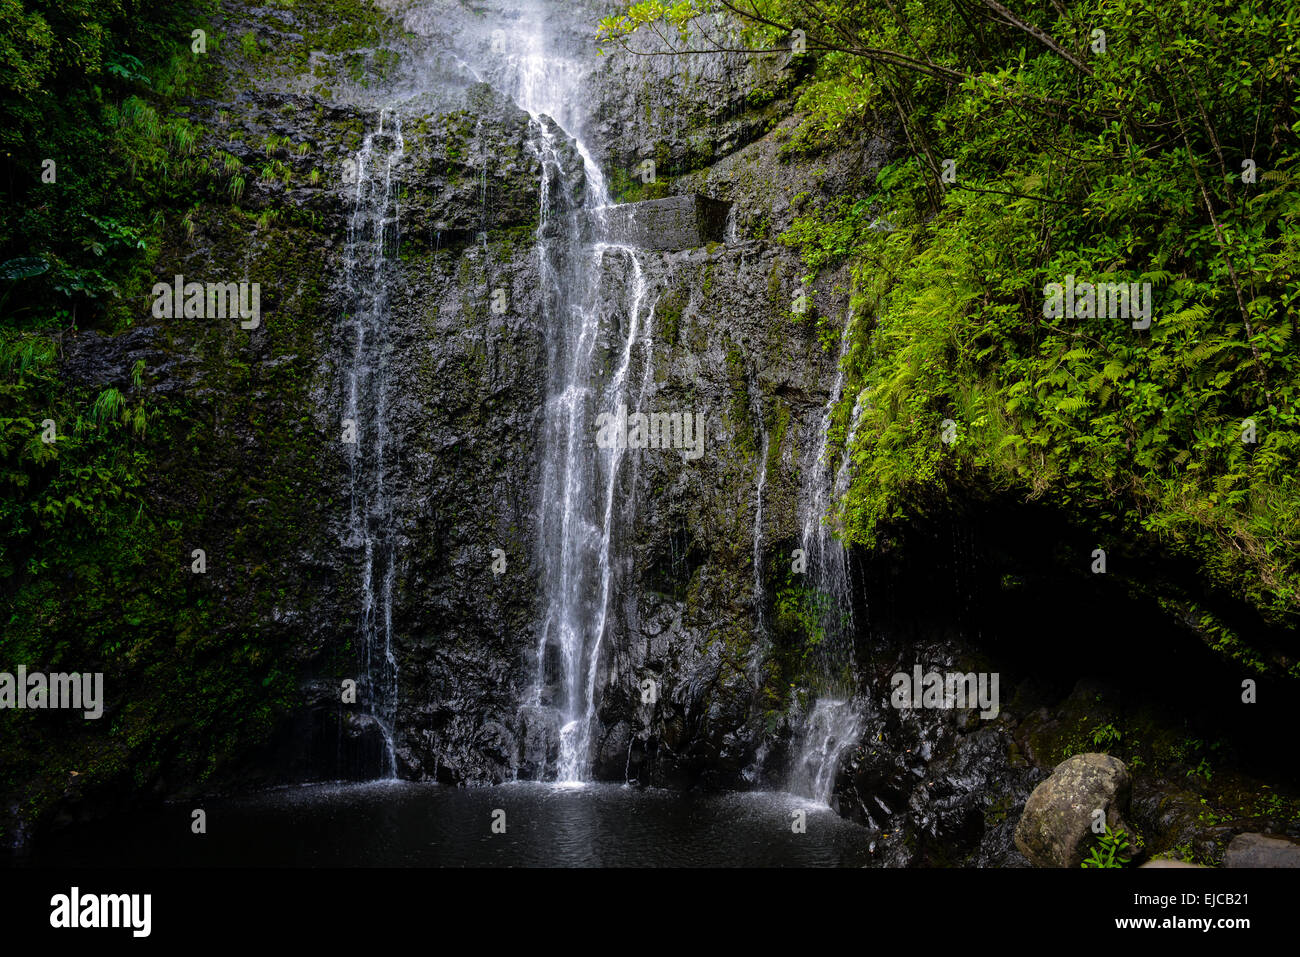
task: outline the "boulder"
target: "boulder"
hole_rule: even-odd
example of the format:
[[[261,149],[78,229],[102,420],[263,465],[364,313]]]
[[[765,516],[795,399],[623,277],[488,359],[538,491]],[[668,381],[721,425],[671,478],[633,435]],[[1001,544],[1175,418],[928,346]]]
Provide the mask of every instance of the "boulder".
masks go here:
[[[1228,847],[1224,859],[1225,866],[1229,868],[1291,868],[1300,867],[1300,843],[1287,838],[1254,832],[1240,834],[1233,838]]]
[[[1136,831],[1123,821],[1123,815],[1128,809],[1131,793],[1131,778],[1123,762],[1106,754],[1088,753],[1071,757],[1056,767],[1052,775],[1035,789],[1028,799],[1014,836],[1015,845],[1033,865],[1043,867],[1079,867],[1097,837],[1091,827],[1095,810],[1101,809],[1112,832],[1124,831],[1132,841]]]

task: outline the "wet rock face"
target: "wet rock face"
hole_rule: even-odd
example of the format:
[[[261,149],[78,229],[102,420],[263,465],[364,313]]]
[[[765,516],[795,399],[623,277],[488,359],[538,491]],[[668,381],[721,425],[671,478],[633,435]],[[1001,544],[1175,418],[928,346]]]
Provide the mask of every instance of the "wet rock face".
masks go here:
[[[969,657],[973,650],[955,635],[915,639],[895,634],[887,613],[878,613],[866,646],[858,653],[871,661],[863,670],[863,691],[855,703],[863,716],[859,740],[843,754],[830,801],[840,814],[867,826],[875,862],[882,866],[1027,866],[1012,840],[1021,807],[1045,774],[1020,757],[1015,746],[1016,718],[1004,708],[996,717],[982,718],[978,707],[897,707],[892,688],[894,674],[910,675],[915,665],[942,673],[982,671],[995,666]]]
[[[730,204],[699,195],[684,195],[640,202],[623,204],[580,217],[579,227],[585,236],[597,241],[617,242],[648,250],[679,251],[724,241]]]
[[[401,675],[395,738],[398,774],[457,782],[501,781],[514,776],[518,750],[517,708],[530,674],[535,614],[536,435],[545,393],[546,343],[535,254],[540,168],[530,117],[507,96],[476,80],[450,58],[424,72],[432,93],[409,99],[378,74],[366,89],[346,84],[304,92],[302,71],[242,60],[238,43],[221,53],[232,80],[225,92],[187,107],[204,136],[199,152],[230,169],[219,186],[231,206],[205,205],[188,230],[176,229],[159,259],[159,278],[250,279],[262,285],[262,326],[251,336],[233,326],[193,320],[160,324],[142,307],[138,326],[116,337],[84,332],[66,341],[64,374],[77,383],[130,390],[132,364],[144,360],[146,391],[184,398],[196,417],[215,423],[214,436],[154,480],[152,494],[170,508],[215,501],[209,526],[185,528],[210,553],[248,561],[247,541],[288,507],[304,511],[296,541],[256,567],[258,591],[215,573],[212,601],[257,620],[264,633],[283,635],[284,665],[301,675],[296,709],[247,767],[229,772],[256,781],[373,777],[384,766],[384,732],[362,706],[343,703],[340,685],[350,678],[368,693],[359,651],[363,550],[347,536],[350,484],[347,446],[340,440],[350,362],[356,349],[355,292],[346,285],[349,226],[357,196],[356,153],[388,105],[381,151],[398,154],[391,102],[399,103],[403,146],[392,170],[396,185],[386,260],[386,342],[371,360],[387,373],[384,515],[378,516],[394,546],[393,652]],[[224,12],[231,35],[255,35],[270,54],[301,49],[303,24],[318,29],[309,8],[293,13],[232,5]],[[555,130],[557,153],[580,166],[572,141]],[[504,553],[504,571],[493,572],[494,550]],[[263,592],[278,598],[253,606]]]
[[[797,79],[807,74],[814,65],[809,57],[793,57],[788,51],[754,56],[740,53],[640,56],[610,47],[596,63],[598,89],[590,108],[590,129],[605,164],[631,179],[647,160],[655,162],[657,175],[675,175],[712,166],[762,137],[786,111],[786,98]],[[675,49],[710,49],[716,44],[695,28]],[[633,49],[663,53],[672,48],[649,34],[637,37]]]
[[[599,737],[605,737],[594,772],[599,777],[657,785],[780,786],[785,768],[757,760],[761,748],[776,749],[767,728],[785,711],[784,700],[771,698],[771,677],[764,669],[764,638],[755,614],[753,541],[759,472],[763,465],[763,435],[770,432],[762,534],[766,543],[794,542],[799,530],[797,465],[818,427],[834,365],[807,328],[794,325],[787,312],[795,267],[783,251],[758,242],[643,256],[655,302],[645,347],[637,350],[630,380],[644,383],[629,411],[702,415],[704,427],[703,455],[691,460],[679,449],[642,449],[633,456],[617,494],[623,550],[613,639],[603,649]],[[829,277],[818,291],[829,310],[836,302]],[[646,681],[654,682],[653,700],[647,700]]]
[[[413,153],[400,175],[408,188],[403,214],[404,244],[408,250],[436,249],[479,241],[479,234],[518,227],[536,227],[538,212],[535,190],[541,167],[530,149],[531,136],[529,116],[514,103],[485,84],[475,84],[467,89],[463,108],[452,112],[416,117],[413,129]]]
[[[554,757],[560,731],[549,718],[520,706],[537,672],[539,448],[547,391],[548,340],[537,249],[541,168],[531,119],[504,90],[506,64],[494,61],[482,18],[458,11],[410,20],[419,4],[392,3],[385,8],[419,29],[358,52],[311,51],[306,74],[297,63],[304,39],[326,29],[308,6],[291,12],[228,5],[227,31],[256,38],[263,53],[246,61],[235,43],[223,50],[233,91],[191,106],[206,131],[203,149],[241,171],[222,186],[244,212],[201,217],[191,235],[173,237],[166,272],[204,278],[237,262],[263,284],[263,334],[238,340],[230,331],[142,326],[116,339],[85,336],[66,352],[69,374],[102,385],[121,383],[135,358],[147,360],[150,388],[200,398],[241,453],[209,450],[201,487],[235,489],[282,454],[234,413],[227,360],[236,353],[263,380],[292,368],[295,377],[256,397],[304,445],[299,456],[314,463],[308,483],[293,485],[316,511],[295,553],[277,557],[275,580],[312,598],[274,613],[302,679],[300,706],[250,772],[260,778],[367,777],[384,767],[382,731],[362,708],[340,701],[340,682],[354,678],[367,695],[359,645],[364,550],[348,537],[350,462],[339,437],[354,339],[355,292],[344,285],[358,150],[389,110],[377,148],[385,157],[398,151],[392,119],[399,115],[403,145],[396,163],[383,351],[371,358],[387,375],[383,528],[393,548],[392,646],[399,676],[393,737],[398,774],[464,784],[536,776]],[[773,543],[797,536],[798,461],[816,433],[835,365],[808,323],[796,326],[788,315],[802,269],[792,251],[744,236],[723,246],[724,208],[685,194],[647,205],[638,254],[646,275],[649,338],[638,345],[632,375],[647,380],[642,411],[700,414],[706,424],[703,455],[688,462],[673,450],[645,450],[633,460],[620,488],[620,602],[604,655],[594,774],[603,779],[726,786],[779,782],[781,745],[768,731],[789,737],[781,703],[764,698],[752,570],[755,493],[763,436],[772,431],[762,535]],[[719,156],[758,143],[768,119],[740,108],[755,73],[699,60],[693,81],[675,65],[596,60],[590,39],[598,10],[557,5],[550,15],[555,55],[589,59],[597,78],[582,87],[590,102],[575,104],[593,153],[608,173],[624,158],[669,155],[671,168],[702,161],[699,144],[717,142]],[[541,118],[567,175],[549,184],[550,242],[563,241],[564,212],[580,206],[585,188],[573,131]],[[256,527],[267,501],[253,494],[224,497],[230,528]],[[611,305],[598,349],[615,357],[631,317]],[[845,306],[832,275],[815,290],[818,308],[831,317]],[[688,103],[662,100],[667,89],[686,96],[702,111],[692,132],[677,129]],[[487,20],[513,23],[508,5],[488,4]],[[276,257],[289,252],[312,269],[286,268]],[[771,163],[774,147],[766,142],[756,154],[759,169]],[[213,552],[227,547],[222,528],[212,529]],[[504,552],[505,570],[493,571],[495,549]]]
[[[525,245],[510,251],[490,242],[487,246],[437,254],[425,261],[432,268],[403,270],[403,283],[393,303],[395,383],[389,425],[397,440],[389,481],[391,522],[398,537],[399,571],[393,606],[399,680],[398,734],[401,774],[460,782],[502,781],[512,776],[516,743],[512,726],[527,677],[536,606],[532,517],[536,495],[535,455],[536,411],[543,401],[544,344],[541,331],[527,318],[538,313],[536,262]],[[510,309],[497,316],[488,305],[493,289],[506,289]],[[503,554],[504,570],[493,572],[495,550]]]
[[[129,389],[132,385],[130,373],[136,362],[144,361],[147,367],[157,369],[165,367],[165,353],[159,341],[159,329],[150,327],[137,327],[115,336],[107,336],[91,331],[69,338],[65,344],[62,373],[71,382],[105,388]],[[152,384],[151,393],[156,394],[175,391],[177,383],[174,377],[165,374]]]
[[[1033,865],[1045,867],[1079,867],[1096,837],[1094,826],[1099,811],[1105,826],[1117,833],[1123,831],[1131,838],[1136,832],[1123,820],[1131,798],[1131,778],[1123,762],[1106,754],[1081,754],[1070,758],[1057,767],[1050,778],[1037,787],[1026,803],[1015,834],[1016,846]]]

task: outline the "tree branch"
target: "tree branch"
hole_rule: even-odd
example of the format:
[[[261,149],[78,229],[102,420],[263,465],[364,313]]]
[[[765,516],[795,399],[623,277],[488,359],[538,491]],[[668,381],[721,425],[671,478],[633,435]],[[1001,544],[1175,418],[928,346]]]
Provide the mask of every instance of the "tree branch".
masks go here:
[[[1089,77],[1093,76],[1092,69],[1058,44],[1048,35],[1037,27],[1022,21],[1006,7],[995,0],[980,0],[986,7],[998,14],[1002,21],[1021,30],[1063,58]]]

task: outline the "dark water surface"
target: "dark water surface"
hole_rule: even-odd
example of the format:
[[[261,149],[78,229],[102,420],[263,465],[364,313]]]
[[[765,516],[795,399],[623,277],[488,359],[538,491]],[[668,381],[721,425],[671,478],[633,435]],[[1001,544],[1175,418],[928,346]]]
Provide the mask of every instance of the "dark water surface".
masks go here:
[[[207,811],[207,834],[191,833],[192,805],[169,807],[153,814],[79,825],[39,841],[18,863],[53,866],[576,866],[663,866],[750,867],[862,866],[868,863],[869,832],[826,808],[791,794],[771,792],[698,794],[600,784],[570,787],[523,783],[486,788],[448,788],[437,785],[396,781],[287,788],[201,806]],[[493,811],[505,810],[505,833],[492,833]],[[806,833],[793,833],[794,811],[806,812]]]

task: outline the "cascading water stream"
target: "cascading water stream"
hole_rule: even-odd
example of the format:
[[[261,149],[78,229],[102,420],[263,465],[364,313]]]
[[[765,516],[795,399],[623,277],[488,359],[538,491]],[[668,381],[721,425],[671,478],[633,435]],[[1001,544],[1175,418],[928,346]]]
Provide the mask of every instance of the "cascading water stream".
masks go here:
[[[395,777],[396,759],[394,739],[398,686],[397,665],[393,650],[392,595],[396,570],[396,544],[393,539],[385,484],[386,454],[391,440],[387,422],[388,377],[386,368],[389,349],[387,288],[400,237],[397,168],[405,149],[400,118],[389,110],[380,110],[376,129],[367,134],[347,173],[355,178],[354,204],[348,227],[342,274],[355,335],[343,406],[343,435],[348,448],[350,475],[350,503],[346,545],[362,552],[361,656],[365,674],[361,698],[366,712],[378,725],[384,741],[380,775]]]
[[[573,62],[546,56],[534,31],[528,49],[506,57],[507,88],[513,88],[516,101],[533,116],[537,150],[543,166],[538,246],[545,318],[548,326],[550,380],[543,443],[539,545],[543,575],[543,618],[539,629],[537,677],[524,707],[527,722],[549,712],[558,728],[558,751],[553,770],[559,782],[579,782],[588,778],[602,655],[612,624],[611,607],[617,590],[616,526],[623,515],[615,505],[626,447],[594,448],[596,413],[614,412],[628,401],[636,344],[646,338],[650,318],[645,307],[647,280],[636,250],[608,239],[603,212],[611,204],[600,169],[581,139],[573,140],[583,170],[566,168],[558,136],[578,129],[567,108],[584,76]],[[612,282],[626,327],[612,373],[602,382],[603,332],[609,321],[605,311]],[[565,203],[566,188],[579,174],[585,178],[585,196],[579,209]],[[598,241],[581,242],[579,212]],[[544,755],[535,763],[543,777],[550,762]]]
[[[842,753],[857,740],[861,719],[852,699],[853,687],[843,676],[845,672],[856,673],[853,645],[852,595],[846,548],[832,533],[825,519],[831,507],[845,491],[851,474],[849,456],[853,435],[851,430],[844,459],[834,474],[829,468],[828,455],[831,422],[844,388],[844,360],[849,348],[853,312],[849,309],[842,334],[836,376],[818,428],[820,439],[815,453],[805,461],[806,482],[799,507],[802,524],[801,546],[805,555],[814,615],[822,634],[818,647],[817,700],[806,721],[802,745],[791,775],[790,790],[828,804]],[[855,405],[850,429],[855,431],[861,407]]]
[[[802,749],[793,769],[789,789],[823,804],[830,804],[835,778],[842,754],[857,741],[861,726],[861,718],[852,701],[832,698],[819,699],[807,721]]]
[[[833,687],[838,681],[835,673],[843,660],[852,661],[852,644],[846,640],[852,625],[851,589],[848,575],[847,552],[828,526],[826,519],[836,493],[836,476],[830,472],[828,457],[831,426],[835,408],[841,400],[844,381],[844,360],[849,347],[849,330],[853,317],[850,309],[842,334],[836,376],[819,427],[819,443],[814,454],[804,462],[807,479],[801,499],[800,515],[802,524],[801,545],[807,558],[809,580],[819,601],[820,623],[823,630],[823,679]]]
[[[615,520],[614,509],[618,476],[626,450],[616,445],[602,451],[605,491],[601,538],[595,557],[599,569],[600,589],[597,620],[591,624],[590,639],[580,646],[587,663],[587,672],[582,686],[570,685],[571,689],[577,690],[584,705],[581,713],[574,713],[572,707],[562,730],[558,779],[565,782],[585,780],[589,760],[591,727],[595,716],[601,647],[608,628],[614,576],[612,542]],[[615,408],[624,402],[634,346],[638,337],[642,301],[645,295],[645,279],[640,263],[630,249],[599,244],[596,248],[596,262],[601,261],[608,249],[622,249],[629,257],[633,272],[629,311],[629,329],[618,368],[606,392]],[[575,553],[570,556],[573,560],[585,560]],[[576,466],[572,461],[566,464],[571,471]]]

